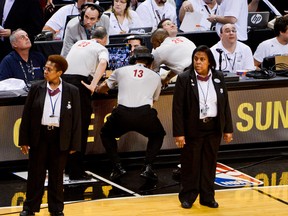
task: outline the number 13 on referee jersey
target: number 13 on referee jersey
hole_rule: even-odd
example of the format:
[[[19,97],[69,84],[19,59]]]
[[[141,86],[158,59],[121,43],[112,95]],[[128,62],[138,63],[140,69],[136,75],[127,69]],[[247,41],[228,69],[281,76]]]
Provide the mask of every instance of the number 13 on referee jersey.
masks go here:
[[[139,78],[143,77],[143,72],[145,71],[136,69],[135,71],[134,69],[134,77],[138,77]]]

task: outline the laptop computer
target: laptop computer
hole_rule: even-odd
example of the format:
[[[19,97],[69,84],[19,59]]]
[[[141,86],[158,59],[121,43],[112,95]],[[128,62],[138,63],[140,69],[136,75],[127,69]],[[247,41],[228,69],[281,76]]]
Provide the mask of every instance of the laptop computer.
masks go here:
[[[150,33],[152,31],[152,27],[143,27],[141,28],[131,28],[129,29],[129,33],[136,34],[141,34]]]
[[[248,15],[248,26],[251,28],[266,28],[269,20],[269,13],[268,11],[264,11],[262,12],[249,12]]]

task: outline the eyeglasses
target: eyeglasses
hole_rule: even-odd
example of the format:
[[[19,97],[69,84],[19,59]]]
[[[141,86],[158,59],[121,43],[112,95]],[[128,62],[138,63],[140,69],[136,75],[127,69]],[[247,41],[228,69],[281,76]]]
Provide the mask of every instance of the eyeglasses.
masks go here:
[[[43,71],[47,70],[49,73],[53,71],[54,70],[56,70],[51,68],[45,67],[43,67]]]
[[[237,30],[235,29],[226,29],[225,28],[224,33],[237,33]]]

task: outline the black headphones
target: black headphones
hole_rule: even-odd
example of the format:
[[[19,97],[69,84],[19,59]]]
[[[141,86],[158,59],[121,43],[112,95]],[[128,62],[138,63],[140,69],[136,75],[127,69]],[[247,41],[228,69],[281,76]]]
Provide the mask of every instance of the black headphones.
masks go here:
[[[124,43],[128,43],[129,40],[140,40],[140,42],[141,46],[145,46],[144,39],[142,36],[138,35],[130,35],[126,37],[125,37],[123,41]]]
[[[84,4],[82,4],[80,9],[81,11],[79,17],[80,15],[80,21],[81,25],[83,25],[85,12],[86,12],[87,8],[92,8],[96,9],[99,13],[99,17],[98,18],[100,19],[104,11],[104,10],[99,4],[95,3],[88,2]]]
[[[135,64],[136,62],[136,60],[146,60],[147,62],[147,64],[151,64],[153,62],[154,58],[154,56],[149,52],[148,48],[144,47],[148,50],[146,50],[143,52],[142,50],[138,51],[139,48],[142,49],[139,47],[136,47],[134,51],[134,54],[130,57],[129,62],[129,64]],[[143,47],[142,45],[141,47]]]

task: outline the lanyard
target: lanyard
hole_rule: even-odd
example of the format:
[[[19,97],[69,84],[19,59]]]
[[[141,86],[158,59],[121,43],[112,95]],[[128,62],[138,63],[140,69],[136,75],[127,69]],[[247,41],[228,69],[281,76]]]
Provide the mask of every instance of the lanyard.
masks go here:
[[[233,63],[232,65],[230,61],[233,60],[227,56],[229,55],[225,54],[225,55],[228,62],[232,69],[231,73],[232,72],[234,72],[234,70],[236,59],[236,54],[237,54],[235,51],[234,56]]]
[[[162,19],[159,12],[159,11],[154,9],[154,7],[152,2],[151,0],[151,4],[152,10],[154,14],[155,19],[158,26],[158,23],[163,19],[165,18],[165,12],[162,16]],[[156,16],[157,14],[157,18]],[[158,16],[158,20],[157,19]],[[159,20],[159,22],[158,21]]]
[[[52,115],[49,116],[51,117],[55,117],[54,113],[55,115],[55,110],[56,104],[60,95],[59,93],[58,95],[53,105],[52,98],[52,97],[53,96],[49,95],[50,99],[50,102],[52,110]]]
[[[216,23],[211,22],[210,30],[215,30],[213,28],[215,27]],[[205,8],[209,15],[211,15],[211,13],[207,5],[204,5]],[[217,6],[214,12],[214,16],[217,12],[218,6]]]
[[[36,79],[35,78],[34,68],[33,65],[32,60],[30,60],[30,66],[28,63],[26,64],[28,73],[31,74],[32,80]],[[28,85],[29,84],[29,80],[27,76],[26,72],[21,61],[19,61],[19,63],[21,67],[22,71],[24,75],[24,79],[26,84]]]

